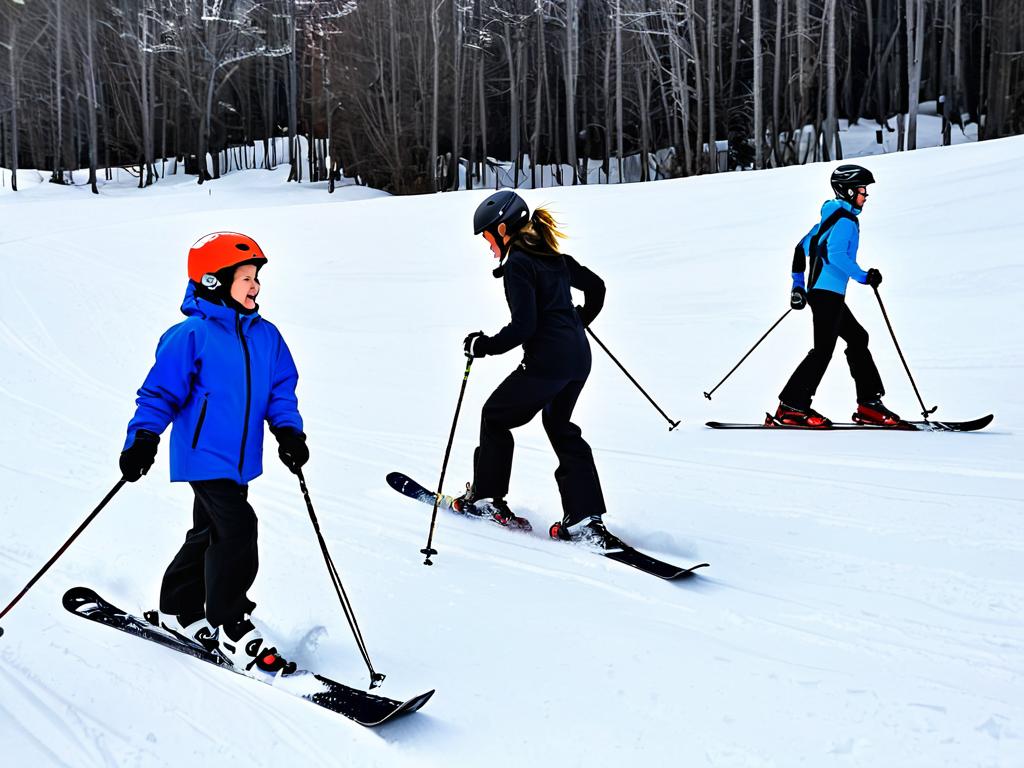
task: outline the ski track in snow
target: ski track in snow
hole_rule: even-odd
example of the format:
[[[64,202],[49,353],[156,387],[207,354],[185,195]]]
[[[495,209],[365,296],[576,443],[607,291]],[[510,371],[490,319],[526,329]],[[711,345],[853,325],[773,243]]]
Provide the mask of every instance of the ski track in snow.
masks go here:
[[[546,536],[560,513],[552,453],[538,422],[518,431],[510,501],[535,527],[528,535],[439,511],[433,568],[421,565],[432,508],[392,492],[383,477],[397,469],[429,487],[436,483],[463,369],[459,345],[467,329],[495,330],[508,319],[501,286],[464,222],[483,193],[370,200],[329,200],[262,174],[254,191],[239,173],[200,192],[172,181],[132,197],[111,186],[97,199],[44,185],[0,198],[0,210],[16,213],[4,239],[7,279],[0,289],[0,525],[0,600],[15,594],[113,485],[125,426],[160,333],[179,319],[186,248],[202,233],[222,228],[251,232],[269,253],[261,311],[285,333],[301,372],[299,395],[313,457],[306,472],[313,503],[388,697],[439,689],[422,712],[372,731],[267,687],[68,615],[59,604],[66,587],[85,583],[131,611],[155,606],[161,573],[191,521],[191,493],[167,483],[166,438],[151,475],[125,489],[7,618],[0,644],[0,740],[15,766],[147,766],[195,764],[403,766],[599,766],[637,763],[696,766],[1018,766],[1024,758],[1024,461],[1017,435],[1024,427],[1018,372],[1024,360],[1020,250],[1024,227],[1011,204],[1024,138],[871,159],[879,183],[863,220],[861,265],[883,268],[886,306],[923,394],[950,419],[996,413],[995,423],[977,435],[716,433],[701,426],[706,419],[757,420],[810,342],[809,313],[793,313],[709,402],[700,396],[785,309],[790,252],[821,204],[825,165],[652,184],[524,192],[531,205],[551,200],[573,237],[568,250],[604,276],[610,292],[595,331],[683,427],[673,433],[594,344],[594,368],[575,417],[594,449],[614,532],[673,563],[712,563],[688,582],[666,583]],[[249,495],[260,516],[261,571],[252,590],[258,624],[305,666],[363,687],[368,676],[333,592],[295,479],[280,466],[268,436],[262,476]],[[468,479],[483,400],[519,359],[515,354],[474,363],[443,491],[457,494]],[[848,302],[868,331],[895,410],[912,416],[918,407],[872,296],[851,285]],[[850,412],[852,385],[838,350],[815,405],[840,420]],[[608,226],[625,214],[650,222],[643,230]],[[983,240],[989,260],[964,260]],[[736,200],[751,194],[759,206],[737,209]]]

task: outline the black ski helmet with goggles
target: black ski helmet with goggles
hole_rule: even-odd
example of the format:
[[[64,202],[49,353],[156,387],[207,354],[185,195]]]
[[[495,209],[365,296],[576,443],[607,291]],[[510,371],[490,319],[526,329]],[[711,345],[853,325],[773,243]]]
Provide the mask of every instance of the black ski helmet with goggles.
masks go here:
[[[850,164],[838,166],[833,172],[830,181],[837,198],[852,204],[859,188],[875,183],[875,179],[869,170],[861,166]]]

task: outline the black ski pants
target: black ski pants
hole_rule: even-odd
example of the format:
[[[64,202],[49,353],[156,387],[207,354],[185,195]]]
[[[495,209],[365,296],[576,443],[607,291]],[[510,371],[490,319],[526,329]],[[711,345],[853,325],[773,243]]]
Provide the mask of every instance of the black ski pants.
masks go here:
[[[213,627],[241,620],[246,613],[251,613],[256,606],[245,594],[254,581],[258,568],[257,541],[257,516],[247,500],[248,487],[229,480],[190,481],[194,492],[193,525],[186,535],[184,543],[165,572],[160,594],[160,610],[165,613],[187,616],[205,616]]]
[[[515,443],[510,430],[527,424],[541,411],[543,426],[559,461],[555,476],[561,497],[564,523],[570,525],[591,516],[604,515],[606,508],[591,448],[583,438],[580,428],[569,421],[586,379],[547,379],[528,375],[522,368],[518,368],[501,383],[484,404],[481,419],[480,442],[474,457],[474,492],[477,498],[504,498],[508,491]]]
[[[847,342],[846,354],[851,374],[855,381],[858,402],[865,402],[879,398],[885,393],[879,373],[868,348],[869,336],[863,327],[858,323],[845,303],[845,296],[826,290],[811,290],[808,294],[808,300],[813,316],[813,332],[814,346],[796,369],[779,396],[781,401],[790,406],[803,409],[809,408],[812,400],[830,362],[838,338],[843,338]]]

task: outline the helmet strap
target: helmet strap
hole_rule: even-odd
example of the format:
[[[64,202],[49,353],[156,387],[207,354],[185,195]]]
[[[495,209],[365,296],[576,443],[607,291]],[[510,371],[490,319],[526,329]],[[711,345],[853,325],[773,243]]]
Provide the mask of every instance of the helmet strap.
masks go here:
[[[503,255],[500,261],[498,266],[492,272],[493,277],[498,278],[502,278],[504,274],[504,267],[507,255]]]
[[[492,271],[492,275],[496,278],[501,278],[504,273],[504,266],[510,249],[512,237],[507,237],[507,230],[505,234],[500,234],[497,225],[486,230],[492,237],[500,250],[501,254],[498,266]]]

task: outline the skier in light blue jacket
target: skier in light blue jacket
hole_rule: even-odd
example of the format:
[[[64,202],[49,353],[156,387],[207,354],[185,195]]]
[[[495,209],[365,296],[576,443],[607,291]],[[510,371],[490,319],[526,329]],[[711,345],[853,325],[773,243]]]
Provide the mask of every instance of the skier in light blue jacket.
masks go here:
[[[774,417],[768,416],[766,426],[793,426],[827,428],[832,422],[811,408],[811,402],[830,361],[838,338],[843,338],[847,343],[846,354],[851,374],[855,381],[858,407],[852,418],[855,422],[891,426],[900,423],[900,417],[885,407],[881,400],[885,389],[868,347],[868,334],[856,320],[845,302],[845,293],[849,279],[876,288],[883,279],[878,269],[863,270],[857,263],[859,240],[859,216],[868,197],[867,186],[876,181],[870,171],[858,165],[841,165],[833,173],[830,180],[837,198],[823,203],[820,220],[796,246],[793,262],[791,308],[799,310],[810,303],[814,325],[814,346],[794,372],[779,396],[780,402]],[[807,260],[810,264],[806,285],[804,275]]]
[[[247,595],[258,570],[257,517],[247,500],[248,483],[262,473],[264,420],[278,440],[280,458],[290,470],[297,473],[309,457],[295,393],[298,373],[288,348],[276,327],[261,317],[255,300],[260,290],[258,271],[268,260],[252,237],[221,231],[202,238],[190,250],[188,264],[189,283],[181,309],[186,319],[169,329],[160,339],[154,364],[138,393],[137,410],[129,423],[120,465],[124,479],[134,482],[147,473],[155,458],[160,435],[170,424],[170,480],[190,483],[194,492],[193,527],[165,573],[160,593],[160,616],[163,627],[185,639],[219,651],[230,662],[253,674],[295,671],[295,664],[284,659],[249,619],[255,605]]]

